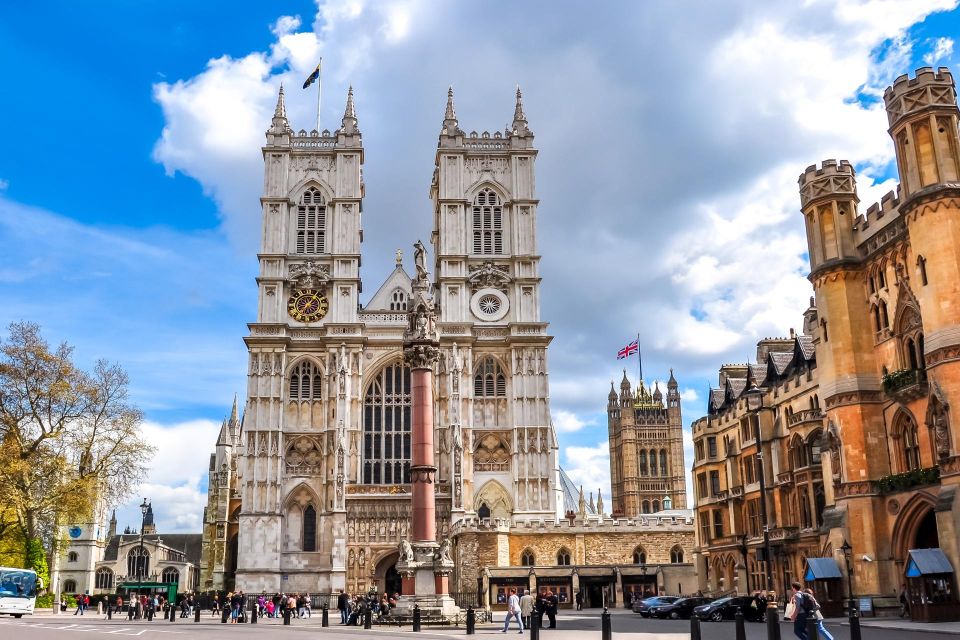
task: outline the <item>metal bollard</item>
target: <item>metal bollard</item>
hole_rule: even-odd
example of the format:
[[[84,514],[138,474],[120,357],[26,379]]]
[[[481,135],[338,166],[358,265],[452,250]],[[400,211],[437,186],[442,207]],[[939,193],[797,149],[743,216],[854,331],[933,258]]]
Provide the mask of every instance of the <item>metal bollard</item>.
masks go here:
[[[176,606],[172,603],[169,608],[170,618],[169,616],[169,621],[171,622],[175,622],[176,620]]]
[[[250,624],[257,624],[257,620],[259,612],[259,606],[257,601],[253,601],[252,603]]]
[[[542,613],[534,610],[530,618],[530,636],[531,640],[539,640],[539,631],[542,624]]]
[[[611,618],[609,612],[605,606],[601,616],[601,640],[612,640]]]
[[[850,640],[862,640],[861,632],[859,611],[851,602],[849,614],[850,634]]]
[[[697,615],[692,615],[690,619],[691,623],[691,632],[690,634],[691,640],[701,640],[700,620],[695,616]]]
[[[744,620],[742,609],[738,607],[735,616],[735,621],[736,629],[735,627],[736,640],[746,640],[746,636]]]
[[[328,605],[325,603],[322,609],[322,613],[321,626],[324,627],[329,627],[329,614]]]
[[[466,635],[475,635],[475,612],[472,606],[469,606],[466,615]]]
[[[807,619],[806,623],[808,638],[811,640],[817,640],[819,637],[818,626],[816,618],[811,615]]]
[[[196,606],[195,607],[194,615],[194,619],[195,623],[200,621],[201,613],[201,608],[199,605],[199,601],[198,601]]]
[[[147,609],[147,613],[146,617],[148,621],[152,621],[153,619],[154,612],[152,607],[151,607]]]
[[[368,607],[364,609],[364,620],[363,629],[372,629],[372,609]]]
[[[283,617],[283,625],[290,625],[291,614],[291,610],[289,608],[285,608],[284,610]]]
[[[108,604],[107,609],[107,618],[108,620],[112,620],[112,614],[113,608],[112,606]]]
[[[421,632],[421,615],[419,606],[415,604],[413,610],[413,615],[412,632]]]
[[[228,602],[224,602],[224,605],[222,609],[221,622],[222,623],[227,623],[229,614],[228,606]]]

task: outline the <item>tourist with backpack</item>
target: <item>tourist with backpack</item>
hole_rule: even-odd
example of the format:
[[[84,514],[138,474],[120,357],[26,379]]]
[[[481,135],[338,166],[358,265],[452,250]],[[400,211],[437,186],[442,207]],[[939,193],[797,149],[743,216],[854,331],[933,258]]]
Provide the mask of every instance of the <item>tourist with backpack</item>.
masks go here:
[[[824,627],[824,618],[821,611],[821,608],[815,597],[813,592],[810,588],[806,588],[804,591],[806,598],[809,599],[812,605],[812,616],[817,622],[817,628],[820,636],[821,636],[827,640],[834,640],[833,635]]]
[[[803,588],[800,582],[793,582],[792,585],[793,594],[787,606],[786,617],[792,620],[794,624],[793,630],[796,637],[800,640],[811,640],[808,636],[806,628],[807,620],[811,612],[811,604],[810,600],[802,590]]]

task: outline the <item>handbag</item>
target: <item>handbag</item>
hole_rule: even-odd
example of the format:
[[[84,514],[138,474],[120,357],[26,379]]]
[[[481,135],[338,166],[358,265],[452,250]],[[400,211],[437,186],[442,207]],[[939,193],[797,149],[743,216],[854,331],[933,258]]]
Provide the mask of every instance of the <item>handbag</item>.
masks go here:
[[[796,606],[795,602],[791,600],[786,606],[785,611],[784,617],[791,620],[795,619],[796,613]]]

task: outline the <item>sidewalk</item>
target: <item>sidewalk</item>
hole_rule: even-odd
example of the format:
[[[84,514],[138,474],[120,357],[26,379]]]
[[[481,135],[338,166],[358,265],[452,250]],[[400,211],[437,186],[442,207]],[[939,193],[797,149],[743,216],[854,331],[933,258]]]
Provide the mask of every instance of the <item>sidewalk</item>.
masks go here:
[[[960,635],[960,622],[949,622],[931,623],[915,622],[898,618],[861,618],[860,625],[862,629],[871,628],[898,630],[914,632],[923,632]],[[833,622],[849,628],[848,618],[833,618],[827,620],[828,623]]]

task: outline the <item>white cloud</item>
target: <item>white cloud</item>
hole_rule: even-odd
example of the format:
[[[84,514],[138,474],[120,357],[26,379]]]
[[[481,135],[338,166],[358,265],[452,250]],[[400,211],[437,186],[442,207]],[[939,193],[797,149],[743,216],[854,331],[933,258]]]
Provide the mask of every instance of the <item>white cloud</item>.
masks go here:
[[[681,401],[691,404],[697,402],[700,398],[698,392],[694,389],[690,388],[684,388],[680,393]]]
[[[931,44],[932,48],[928,53],[923,56],[924,62],[930,66],[934,66],[943,61],[949,59],[953,52],[955,42],[952,38],[946,37],[938,37]]]
[[[209,455],[213,452],[220,425],[211,420],[192,420],[170,424],[162,424],[152,421],[145,421],[142,426],[143,437],[156,448],[156,453],[150,465],[147,481],[137,488],[136,493],[127,503],[118,508],[118,522],[121,530],[127,525],[139,529],[140,523],[139,503],[146,497],[152,504],[158,531],[162,533],[197,532],[201,530],[203,510],[206,505],[206,489]]]
[[[557,431],[561,433],[568,433],[578,431],[585,426],[594,424],[594,421],[585,421],[578,417],[575,413],[562,410],[554,411],[554,425]]]
[[[593,446],[569,446],[563,449],[562,466],[576,487],[583,486],[585,494],[598,491],[602,493],[605,503],[605,510],[608,514],[611,510],[610,487],[610,471],[609,446],[606,441],[602,441]]]

